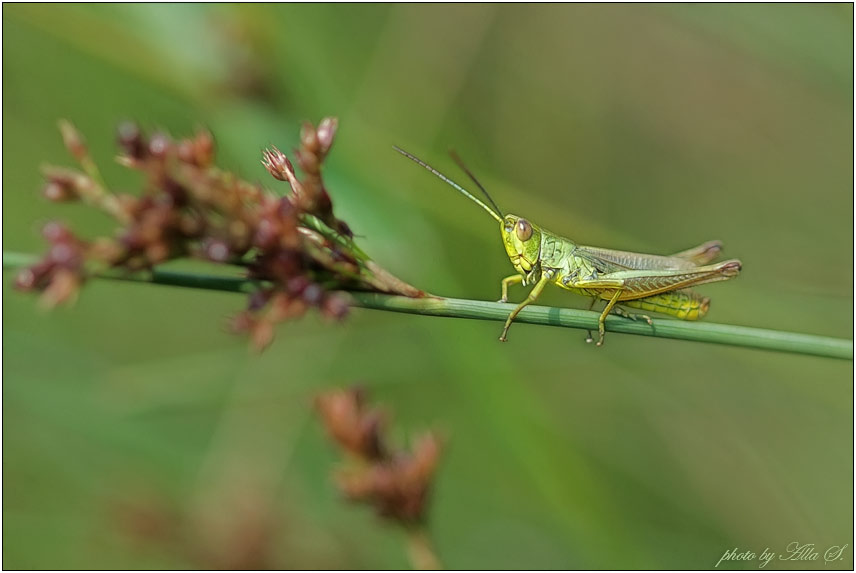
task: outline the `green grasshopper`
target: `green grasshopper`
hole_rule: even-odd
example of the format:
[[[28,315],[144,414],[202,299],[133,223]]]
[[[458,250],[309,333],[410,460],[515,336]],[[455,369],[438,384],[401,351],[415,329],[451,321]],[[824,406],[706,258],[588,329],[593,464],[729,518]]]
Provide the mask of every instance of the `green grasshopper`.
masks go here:
[[[673,316],[683,320],[699,320],[709,309],[710,299],[686,289],[692,286],[729,279],[737,276],[742,267],[740,261],[735,259],[709,265],[719,254],[722,246],[719,241],[711,241],[690,249],[668,256],[635,253],[580,245],[534,224],[524,218],[511,214],[501,215],[502,211],[475,177],[453,152],[452,157],[482,192],[491,206],[486,204],[446,176],[410,153],[395,146],[395,150],[423,167],[480,206],[498,221],[506,252],[517,273],[503,279],[501,302],[508,302],[508,287],[515,284],[534,285],[527,298],[513,309],[506,320],[500,339],[504,342],[511,324],[522,309],[536,300],[548,283],[591,298],[590,310],[598,299],[608,301],[598,318],[599,346],[603,345],[606,319],[610,312],[633,319],[637,317],[622,310],[617,304]],[[652,325],[650,316],[638,315]]]

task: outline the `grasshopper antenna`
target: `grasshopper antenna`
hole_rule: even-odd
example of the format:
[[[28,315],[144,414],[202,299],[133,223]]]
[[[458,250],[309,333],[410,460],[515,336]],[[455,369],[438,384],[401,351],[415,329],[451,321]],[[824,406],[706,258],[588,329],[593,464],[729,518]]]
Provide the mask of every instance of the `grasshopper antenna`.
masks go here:
[[[486,190],[485,188],[468,168],[458,154],[453,149],[448,151],[452,158],[456,163],[476,185],[482,192],[492,206],[493,206],[497,213],[502,213],[502,211]]]
[[[464,195],[480,206],[490,214],[493,218],[502,224],[503,220],[499,213],[502,213],[497,207],[496,211],[467,191],[448,177],[410,153],[396,146],[392,146],[396,151],[423,167]],[[491,199],[491,203],[496,206]]]

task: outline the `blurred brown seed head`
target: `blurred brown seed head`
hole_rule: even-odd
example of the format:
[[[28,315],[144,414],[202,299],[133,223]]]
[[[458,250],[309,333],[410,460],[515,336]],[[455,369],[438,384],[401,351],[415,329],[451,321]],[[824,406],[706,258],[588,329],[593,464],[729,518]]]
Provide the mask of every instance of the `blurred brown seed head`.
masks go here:
[[[407,524],[421,522],[424,518],[428,499],[440,451],[440,444],[435,436],[428,434],[415,443],[412,453],[400,452],[390,459],[372,465],[368,471],[344,472],[339,476],[339,484],[346,496],[353,500],[369,502],[374,506],[379,515]]]
[[[178,159],[183,162],[195,166],[204,168],[210,166],[213,161],[214,155],[214,142],[213,135],[206,130],[201,129],[191,138],[183,139],[178,142],[176,149]]]
[[[354,455],[369,460],[378,460],[384,458],[386,451],[381,434],[384,428],[385,419],[380,411],[367,408],[364,403],[364,392],[358,388],[336,390],[320,395],[316,399],[316,406],[329,434],[340,446]]]
[[[347,466],[337,473],[337,482],[342,492],[349,499],[373,505],[379,515],[407,525],[423,521],[426,515],[428,499],[441,451],[441,443],[435,435],[430,433],[424,435],[414,442],[412,451],[388,449],[384,444],[385,420],[377,410],[369,410],[364,403],[364,393],[358,389],[331,391],[316,397],[316,406],[329,435],[341,447],[361,461]]]

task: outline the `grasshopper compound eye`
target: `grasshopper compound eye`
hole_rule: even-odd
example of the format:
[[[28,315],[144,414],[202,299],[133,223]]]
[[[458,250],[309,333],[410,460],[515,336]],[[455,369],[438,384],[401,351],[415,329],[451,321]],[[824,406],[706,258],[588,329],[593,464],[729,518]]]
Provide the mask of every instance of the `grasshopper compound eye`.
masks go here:
[[[515,230],[517,237],[520,241],[526,241],[531,238],[533,232],[532,228],[530,224],[527,220],[523,219],[519,219]]]

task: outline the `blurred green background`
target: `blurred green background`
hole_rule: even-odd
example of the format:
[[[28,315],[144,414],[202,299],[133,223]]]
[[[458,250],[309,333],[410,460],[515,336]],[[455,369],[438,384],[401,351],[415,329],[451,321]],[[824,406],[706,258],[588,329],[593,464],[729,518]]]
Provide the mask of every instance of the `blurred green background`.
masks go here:
[[[339,498],[329,474],[339,460],[311,411],[312,396],[324,389],[360,381],[395,414],[395,435],[402,440],[429,426],[447,432],[449,443],[434,494],[430,528],[441,559],[450,568],[711,568],[728,549],[784,552],[791,542],[815,544],[818,561],[774,562],[776,568],[853,568],[853,362],[612,334],[601,350],[585,344],[582,331],[514,325],[507,345],[497,342],[500,324],[356,310],[344,325],[328,325],[313,316],[280,327],[274,345],[259,358],[222,326],[246,301],[237,295],[94,281],[74,307],[40,313],[34,297],[14,292],[9,271],[3,273],[3,565],[7,568],[150,568],[163,567],[408,568],[402,532]],[[364,248],[397,276],[434,293],[495,301],[500,279],[511,272],[493,220],[390,149],[399,144],[452,174],[457,172],[445,151],[456,148],[503,207],[582,243],[654,253],[670,253],[716,238],[745,265],[740,279],[698,289],[714,298],[708,320],[851,338],[853,322],[853,10],[852,5],[560,5],[556,6],[294,5],[40,5],[3,6],[3,249],[41,253],[40,224],[61,217],[87,236],[111,232],[111,221],[83,207],[47,204],[40,196],[40,163],[71,164],[55,128],[60,117],[77,123],[114,188],[131,191],[140,182],[113,163],[115,124],[127,118],[180,135],[207,125],[217,138],[221,166],[275,186],[258,161],[264,145],[296,146],[299,121],[337,115],[341,128],[326,174],[338,212],[360,236]],[[587,300],[553,289],[543,303],[584,308]],[[848,543],[841,561],[825,564],[824,548]],[[719,566],[756,569],[758,560]]]

